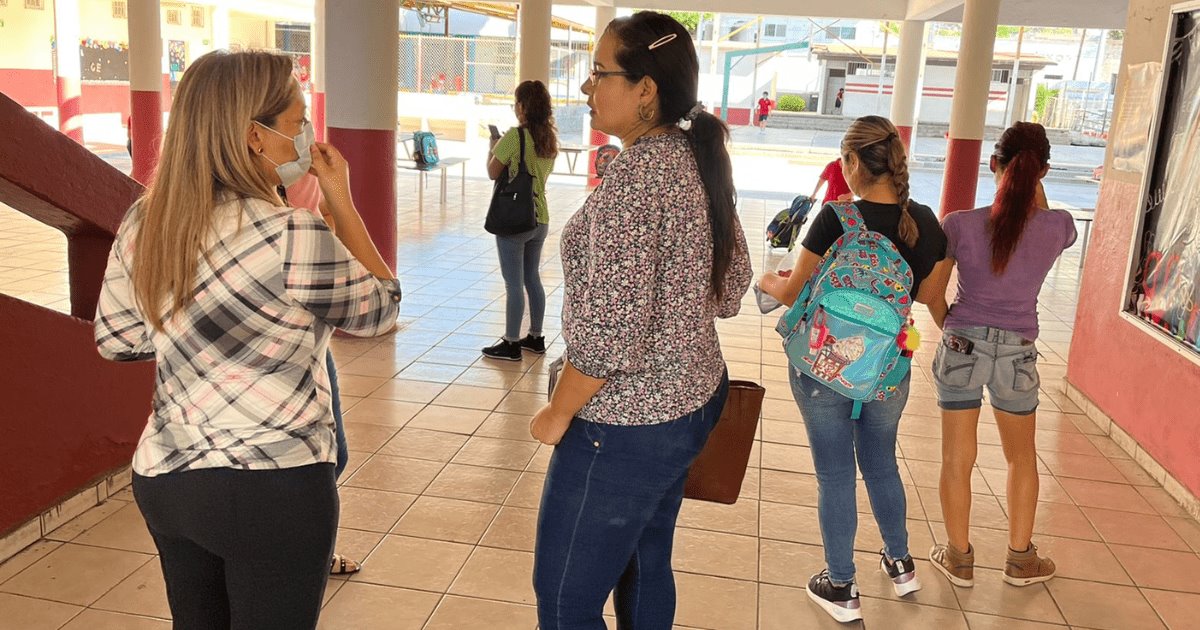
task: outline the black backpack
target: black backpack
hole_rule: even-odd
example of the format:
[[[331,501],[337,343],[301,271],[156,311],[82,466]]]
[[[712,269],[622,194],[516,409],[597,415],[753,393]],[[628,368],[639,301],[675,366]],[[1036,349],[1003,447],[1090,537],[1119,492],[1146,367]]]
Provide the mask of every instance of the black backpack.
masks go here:
[[[768,226],[766,233],[766,238],[772,248],[779,248],[786,247],[788,251],[792,250],[801,228],[807,220],[807,216],[814,204],[814,199],[803,195],[794,198],[790,206],[778,213]]]

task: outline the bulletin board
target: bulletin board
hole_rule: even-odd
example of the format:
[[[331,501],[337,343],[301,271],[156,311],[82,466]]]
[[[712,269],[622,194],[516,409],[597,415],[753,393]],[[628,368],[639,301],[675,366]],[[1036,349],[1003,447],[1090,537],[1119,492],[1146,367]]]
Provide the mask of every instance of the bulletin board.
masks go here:
[[[1164,59],[1158,111],[1151,133],[1132,260],[1125,312],[1147,324],[1166,340],[1196,357],[1200,357],[1200,2],[1189,2],[1173,6]]]

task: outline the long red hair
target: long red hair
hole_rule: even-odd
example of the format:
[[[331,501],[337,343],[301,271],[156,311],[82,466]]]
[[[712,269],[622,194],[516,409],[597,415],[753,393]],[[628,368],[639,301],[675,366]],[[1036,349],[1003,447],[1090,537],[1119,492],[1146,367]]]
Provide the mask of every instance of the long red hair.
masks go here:
[[[991,248],[991,266],[993,273],[998,275],[1003,273],[1022,236],[1026,225],[1037,209],[1035,201],[1039,180],[1049,161],[1050,145],[1044,127],[1037,123],[1019,122],[1004,131],[992,156],[996,161],[997,168],[1003,170],[991,210],[989,225]]]

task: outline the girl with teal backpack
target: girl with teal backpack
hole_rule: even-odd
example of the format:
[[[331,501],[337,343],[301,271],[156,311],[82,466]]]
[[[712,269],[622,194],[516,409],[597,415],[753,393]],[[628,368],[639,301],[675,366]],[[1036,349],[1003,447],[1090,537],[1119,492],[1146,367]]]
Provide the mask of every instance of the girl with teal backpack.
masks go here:
[[[827,204],[815,217],[803,242],[795,270],[786,278],[772,272],[761,278],[760,289],[789,307],[776,328],[784,338],[792,390],[805,424],[819,488],[818,511],[827,567],[810,578],[806,591],[811,600],[840,622],[862,619],[853,558],[857,522],[856,477],[860,469],[884,544],[879,565],[892,581],[896,595],[904,596],[921,588],[908,547],[905,492],[896,462],[896,439],[900,418],[909,395],[909,362],[920,340],[910,318],[913,301],[929,304],[939,283],[926,281],[931,275],[948,273],[944,260],[947,240],[933,211],[910,200],[906,149],[890,120],[870,115],[853,122],[841,144],[842,170],[857,200],[851,203]]]

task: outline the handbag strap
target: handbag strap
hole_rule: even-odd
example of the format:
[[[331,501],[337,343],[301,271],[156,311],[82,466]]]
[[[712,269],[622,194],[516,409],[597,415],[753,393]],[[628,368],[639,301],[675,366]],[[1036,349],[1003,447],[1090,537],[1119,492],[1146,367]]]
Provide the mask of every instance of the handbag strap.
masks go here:
[[[523,172],[529,175],[525,160],[525,148],[526,144],[525,139],[525,127],[518,127],[519,143],[519,154],[518,174]]]

